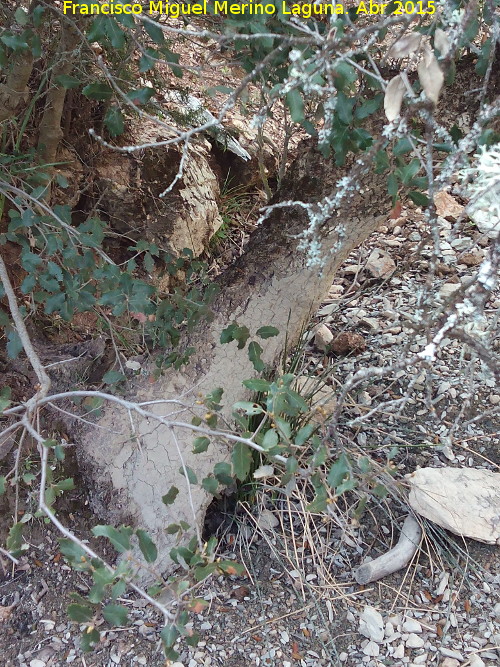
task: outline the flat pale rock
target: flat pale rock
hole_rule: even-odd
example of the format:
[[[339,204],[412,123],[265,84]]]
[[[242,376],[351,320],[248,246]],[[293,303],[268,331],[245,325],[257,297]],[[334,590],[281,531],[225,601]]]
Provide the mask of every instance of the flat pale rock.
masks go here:
[[[366,265],[366,269],[374,278],[381,279],[386,279],[390,277],[396,269],[396,265],[394,261],[388,253],[379,249],[374,249],[368,258]]]
[[[446,468],[422,468],[407,476],[410,485],[409,504],[415,512],[457,535],[468,537],[487,544],[500,544],[500,473],[480,469],[444,467]]]
[[[449,194],[444,191],[441,191],[435,194],[434,199],[437,215],[438,215],[444,218],[455,220],[461,216],[465,208],[460,204]]]
[[[379,643],[383,641],[384,635],[384,623],[381,614],[374,608],[370,606],[366,606],[360,616],[359,627],[359,632],[372,641],[369,643]],[[368,654],[372,656],[376,654]]]

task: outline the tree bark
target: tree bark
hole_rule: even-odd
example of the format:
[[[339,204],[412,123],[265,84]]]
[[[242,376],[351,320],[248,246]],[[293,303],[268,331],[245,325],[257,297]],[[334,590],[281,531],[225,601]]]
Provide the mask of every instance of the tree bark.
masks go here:
[[[73,69],[75,60],[79,53],[78,47],[81,42],[80,34],[72,24],[62,22],[60,41],[58,52],[58,61],[53,68],[45,103],[45,107],[42,119],[39,126],[39,137],[38,146],[42,159],[51,166],[56,160],[57,150],[63,135],[61,127],[61,122],[67,90],[57,82],[57,77],[70,75]]]
[[[204,394],[218,387],[223,387],[224,417],[230,421],[232,403],[247,396],[241,382],[256,375],[246,350],[238,350],[236,342],[220,345],[220,333],[232,322],[247,326],[253,337],[260,326],[271,325],[279,329],[279,336],[261,342],[264,348],[263,359],[268,365],[274,365],[282,354],[286,343],[293,344],[331,285],[334,275],[351,250],[364,241],[381,223],[390,207],[385,178],[373,174],[369,165],[363,170],[354,168],[365,172],[358,187],[353,189],[320,231],[321,252],[325,258],[323,269],[308,268],[306,255],[298,248],[300,235],[309,226],[308,216],[302,207],[275,208],[268,219],[254,232],[244,254],[220,279],[221,291],[213,306],[214,319],[188,339],[195,352],[185,370],[172,373],[153,384],[144,379],[134,387],[135,400],[175,399],[182,395],[194,413],[207,410],[195,404],[199,392]],[[180,492],[174,505],[165,506],[161,499],[173,485],[185,491],[187,482],[179,472],[181,451],[186,464],[196,472],[199,481],[213,471],[213,465],[229,457],[227,443],[212,441],[207,452],[197,455],[191,454],[193,435],[187,428],[171,428],[143,418],[135,423],[136,437],[131,435],[129,416],[123,410],[110,406],[99,421],[100,428],[84,434],[80,460],[87,468],[96,491],[93,495],[97,512],[111,522],[127,521],[147,529],[158,545],[159,553],[158,567],[163,572],[171,567],[169,552],[176,539],[164,532],[168,524],[182,520],[200,525],[211,498],[199,485],[190,486],[191,497]],[[346,169],[336,167],[331,159],[324,159],[310,146],[306,146],[292,167],[273,203],[291,199],[316,203],[334,192],[337,180],[345,175]],[[190,422],[192,413],[180,417],[173,414],[179,407],[157,406],[149,409],[167,418]]]
[[[34,59],[30,50],[26,50],[22,54],[18,54],[13,61],[12,68],[7,76],[6,83],[0,85],[0,123],[15,116],[28,99],[29,95],[28,82],[32,72]]]

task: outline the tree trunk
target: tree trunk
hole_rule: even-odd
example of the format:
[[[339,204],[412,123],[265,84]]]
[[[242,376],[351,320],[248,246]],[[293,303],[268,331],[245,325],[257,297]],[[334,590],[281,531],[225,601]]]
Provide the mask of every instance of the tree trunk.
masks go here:
[[[75,61],[79,54],[80,36],[75,26],[64,22],[61,26],[60,42],[57,55],[58,61],[53,68],[46,97],[44,113],[39,126],[39,135],[38,146],[41,157],[47,165],[51,165],[56,162],[57,152],[63,133],[61,127],[61,123],[66,95],[66,88],[58,82],[58,77],[71,75]]]
[[[151,384],[144,380],[134,388],[136,401],[180,398],[192,407],[192,411],[179,416],[175,405],[150,406],[151,411],[170,419],[190,423],[193,413],[204,414],[207,409],[195,404],[199,393],[205,394],[218,387],[224,388],[223,415],[229,421],[232,403],[247,396],[241,382],[256,375],[246,350],[238,350],[236,342],[220,345],[220,332],[234,321],[249,328],[252,337],[260,326],[271,325],[279,329],[280,334],[261,343],[264,348],[263,359],[269,365],[275,364],[283,352],[285,343],[293,344],[331,285],[334,275],[351,250],[364,241],[381,223],[389,207],[385,178],[371,173],[368,164],[359,187],[352,188],[349,195],[320,232],[321,251],[326,259],[322,270],[308,268],[306,256],[298,247],[300,241],[297,237],[307,229],[310,220],[302,207],[275,208],[268,219],[253,233],[244,255],[220,278],[221,291],[213,307],[214,319],[190,337],[189,344],[196,349],[187,368]],[[136,437],[131,435],[130,418],[122,408],[107,407],[98,425],[110,430],[94,429],[84,434],[80,460],[87,466],[95,489],[96,510],[108,520],[131,522],[148,530],[159,547],[158,568],[165,572],[171,565],[169,552],[176,538],[165,534],[166,525],[183,520],[194,526],[193,510],[199,526],[211,498],[199,485],[190,485],[188,497],[186,479],[179,473],[181,452],[186,464],[195,471],[199,482],[213,471],[213,465],[229,457],[227,443],[212,441],[206,453],[195,455],[191,453],[193,434],[185,427],[170,428],[147,419],[135,420]],[[335,183],[347,173],[306,146],[290,170],[274,202],[293,200],[316,202],[336,192]],[[174,504],[166,507],[161,500],[173,484],[181,490]]]

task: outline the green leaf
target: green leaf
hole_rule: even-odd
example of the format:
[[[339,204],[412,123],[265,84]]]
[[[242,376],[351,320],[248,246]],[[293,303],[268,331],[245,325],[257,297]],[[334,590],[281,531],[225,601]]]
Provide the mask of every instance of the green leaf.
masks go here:
[[[56,488],[61,491],[66,491],[75,489],[75,486],[73,478],[67,478],[57,483]]]
[[[51,486],[47,488],[46,488],[44,497],[45,503],[48,507],[52,506],[56,499],[56,492],[55,487]]]
[[[373,489],[373,494],[380,498],[384,498],[388,495],[389,491],[385,485],[378,483]]]
[[[22,36],[18,35],[9,34],[5,35],[5,33],[0,39],[7,47],[15,51],[15,52],[24,50],[28,48],[28,44]]]
[[[279,439],[278,433],[273,429],[269,429],[265,434],[262,440],[261,446],[265,449],[269,450],[278,445]]]
[[[147,104],[147,103],[155,93],[154,89],[149,87],[138,89],[130,91],[126,96],[130,101],[137,105]]]
[[[407,193],[409,194],[408,195],[413,202],[419,206],[425,207],[429,205],[430,201],[428,197],[424,194],[420,192],[416,191],[411,191]]]
[[[81,569],[85,569],[87,566],[87,555],[81,547],[71,540],[66,538],[60,538],[59,543],[61,552],[68,562],[74,567]]]
[[[193,448],[192,452],[196,454],[205,452],[210,444],[210,442],[209,438],[205,437],[201,436],[203,437],[198,437],[194,440],[193,444]]]
[[[13,329],[8,332],[7,337],[7,346],[6,344],[7,355],[9,359],[16,359],[19,354],[23,350],[23,345],[16,331]]]
[[[149,36],[155,43],[159,45],[163,44],[165,40],[162,28],[156,23],[152,23],[146,20],[143,24],[146,31]]]
[[[115,49],[121,49],[124,45],[126,40],[125,38],[125,34],[119,26],[116,20],[112,16],[108,16],[104,18],[103,24],[105,32],[110,41],[112,45]]]
[[[217,571],[217,563],[210,563],[206,565],[201,567],[196,567],[194,573],[195,577],[198,582],[201,581],[212,574]]]
[[[0,495],[2,495],[5,493],[6,487],[6,480],[5,476],[0,476]]]
[[[345,454],[341,454],[337,461],[332,465],[328,474],[327,481],[331,488],[335,488],[339,486],[344,481],[345,477],[349,475],[350,469],[349,462]]]
[[[241,401],[234,404],[233,407],[234,410],[240,410],[244,411],[247,415],[251,415],[262,414],[264,411],[262,407],[256,403],[245,401]]]
[[[215,478],[211,477],[207,477],[202,480],[202,488],[214,496],[217,492],[219,484],[217,480]]]
[[[124,579],[120,579],[112,586],[111,591],[111,596],[114,600],[122,596],[125,592],[127,587],[127,583]]]
[[[307,424],[300,428],[295,437],[295,446],[303,446],[310,437],[314,431],[316,427],[312,424]]]
[[[151,274],[153,273],[155,266],[154,261],[152,255],[148,252],[146,252],[143,259],[143,264],[145,271]]]
[[[253,341],[248,345],[248,353],[249,359],[252,363],[254,368],[257,372],[261,372],[265,369],[265,365],[260,356],[264,350],[257,342]]]
[[[287,440],[291,439],[291,426],[289,422],[282,418],[275,415],[274,420],[279,434]]]
[[[89,622],[93,617],[94,613],[94,609],[89,606],[74,603],[70,603],[67,608],[67,612],[70,619],[76,622],[81,623]]]
[[[104,617],[107,622],[114,626],[122,626],[126,624],[128,620],[128,611],[123,605],[119,605],[110,603],[103,608],[102,613]]]
[[[21,521],[12,525],[9,531],[6,541],[6,547],[9,552],[17,552],[21,547],[23,543],[22,538],[22,533],[24,524]]]
[[[421,167],[419,159],[412,159],[411,162],[398,170],[400,175],[401,180],[406,186],[411,181],[413,177],[417,174]]]
[[[361,105],[356,108],[354,115],[356,119],[362,120],[370,116],[378,110],[381,104],[383,96],[379,94],[372,98],[364,101]]]
[[[162,502],[166,505],[168,505],[173,504],[179,492],[179,491],[178,487],[172,486],[168,492],[164,495],[162,497]]]
[[[337,102],[335,110],[338,117],[343,124],[348,125],[352,122],[353,118],[353,107],[355,102],[355,98],[350,98],[346,96],[343,92],[339,92],[337,96]]]
[[[122,373],[117,371],[110,370],[103,376],[102,381],[106,384],[115,384],[124,380],[126,380],[126,376]]]
[[[371,470],[371,463],[369,457],[365,456],[363,456],[358,459],[357,463],[360,470],[363,474],[368,474]]]
[[[246,444],[239,442],[235,444],[232,455],[233,472],[240,481],[244,481],[247,477],[249,473],[252,462],[252,451]]]
[[[185,466],[185,470],[182,466],[179,469],[179,473],[186,477],[187,474],[187,478],[189,482],[189,483],[194,485],[197,484],[197,477],[195,473],[189,466]]]
[[[109,132],[110,136],[115,137],[121,135],[124,131],[124,118],[122,113],[119,107],[115,106],[111,106],[108,110],[104,118],[104,122]]]
[[[412,143],[408,137],[404,137],[397,141],[394,147],[393,152],[393,156],[401,156],[408,153],[412,151],[413,149]]]
[[[286,94],[286,104],[289,109],[292,121],[297,123],[301,123],[305,119],[304,110],[304,104],[301,93],[296,89],[294,89]]]
[[[353,479],[347,479],[338,486],[335,490],[335,495],[339,496],[346,492],[354,489],[357,485],[357,480]]]
[[[166,529],[166,533],[171,535],[174,534],[179,533],[181,530],[181,526],[178,524],[172,523],[174,524],[169,524]]]
[[[262,326],[257,330],[256,335],[263,339],[266,339],[277,336],[279,334],[279,330],[275,327],[271,326]]]
[[[42,19],[45,8],[41,6],[36,6],[32,13],[32,18],[34,27],[39,28],[41,24]]]
[[[240,563],[232,561],[222,561],[218,563],[218,568],[224,572],[230,575],[236,575],[240,576],[244,575],[246,571],[244,566]]]
[[[157,548],[147,532],[141,529],[137,529],[136,534],[138,538],[139,544],[140,549],[147,563],[152,563],[156,561],[158,554]]]
[[[67,75],[59,75],[55,77],[55,82],[62,87],[66,89],[73,89],[79,87],[81,82],[75,77]]]
[[[183,78],[183,73],[182,68],[178,66],[179,61],[180,57],[179,54],[174,53],[166,47],[162,47],[161,50],[164,55],[164,58],[167,62],[169,67],[173,73],[177,78]]]
[[[238,343],[238,349],[243,349],[245,346],[247,341],[250,336],[250,332],[246,326],[237,327],[233,337]]]
[[[228,343],[235,339],[235,334],[239,326],[234,322],[221,332],[220,338],[220,342],[223,344]]]
[[[123,525],[119,530],[112,526],[106,525],[97,525],[92,529],[92,533],[97,537],[102,536],[109,539],[117,551],[122,553],[131,549],[130,538],[133,532],[132,528]]]
[[[180,633],[175,625],[167,625],[160,631],[160,636],[166,648],[170,648],[173,646]]]
[[[392,172],[388,177],[387,185],[388,193],[393,198],[397,196],[398,192],[398,181],[396,175]]]
[[[0,391],[0,414],[10,406],[11,402],[10,398],[11,394],[11,390],[10,387],[3,387]]]
[[[55,177],[57,182],[58,186],[64,189],[66,189],[69,185],[69,183],[67,179],[64,175],[60,173],[56,173]]]
[[[231,475],[231,467],[229,463],[225,462],[221,462],[214,466],[214,474],[217,480],[222,484],[226,486],[230,486],[234,481]]]
[[[20,26],[24,26],[28,24],[29,18],[27,12],[22,7],[18,7],[15,12],[14,15],[16,21]]]
[[[100,635],[99,631],[95,629],[84,631],[81,638],[80,645],[83,652],[89,652],[93,650],[96,645],[100,642]]]
[[[88,85],[83,88],[82,93],[85,96],[90,99],[99,100],[109,100],[113,95],[113,91],[107,84],[101,83],[96,82]]]
[[[242,384],[247,388],[253,391],[257,392],[264,393],[268,392],[271,385],[269,381],[257,378],[254,379],[244,380]]]
[[[306,506],[306,510],[309,512],[317,512],[321,513],[326,511],[328,495],[325,488],[321,487],[318,490],[314,499],[311,503]]]

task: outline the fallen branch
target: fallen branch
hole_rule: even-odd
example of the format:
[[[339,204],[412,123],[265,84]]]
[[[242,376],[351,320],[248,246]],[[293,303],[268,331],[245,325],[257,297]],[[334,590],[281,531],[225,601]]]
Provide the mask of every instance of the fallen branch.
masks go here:
[[[405,567],[414,555],[420,543],[422,532],[420,525],[414,517],[410,515],[405,520],[401,532],[400,539],[394,548],[374,560],[364,563],[355,570],[354,576],[358,584],[363,585],[376,581]]]

